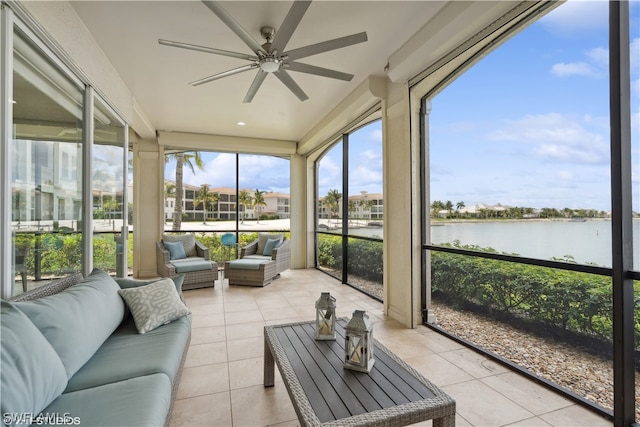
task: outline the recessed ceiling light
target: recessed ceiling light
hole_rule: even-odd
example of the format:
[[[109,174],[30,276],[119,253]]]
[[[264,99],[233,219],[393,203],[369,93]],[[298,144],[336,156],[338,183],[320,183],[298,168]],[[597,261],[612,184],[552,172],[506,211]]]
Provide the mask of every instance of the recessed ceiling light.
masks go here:
[[[238,121],[236,124],[239,126],[245,126],[246,124],[246,123],[242,121]]]

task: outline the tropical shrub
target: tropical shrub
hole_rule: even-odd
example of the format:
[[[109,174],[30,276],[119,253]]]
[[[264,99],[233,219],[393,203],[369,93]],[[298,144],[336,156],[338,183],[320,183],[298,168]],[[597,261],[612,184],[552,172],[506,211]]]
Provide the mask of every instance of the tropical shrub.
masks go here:
[[[579,272],[567,271],[437,251],[431,251],[431,285],[434,295],[457,307],[479,309],[488,314],[500,317],[507,315],[559,331],[567,331],[611,342],[612,338],[612,286],[610,277]],[[636,343],[640,343],[640,282],[635,282],[635,329]]]
[[[382,242],[353,238],[348,238],[348,249],[349,253],[347,266],[349,275],[353,275],[363,279],[378,283],[382,283],[383,279],[383,246]],[[320,266],[336,270],[342,269],[342,237],[338,235],[333,236],[324,234],[318,236],[318,262]]]

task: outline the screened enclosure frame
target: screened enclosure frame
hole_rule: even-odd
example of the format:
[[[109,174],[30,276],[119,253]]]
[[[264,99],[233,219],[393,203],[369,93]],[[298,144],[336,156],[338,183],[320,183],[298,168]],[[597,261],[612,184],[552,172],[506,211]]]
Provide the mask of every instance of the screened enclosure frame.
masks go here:
[[[423,324],[489,357],[498,362],[518,371],[611,419],[617,427],[636,425],[635,414],[635,402],[640,396],[635,396],[634,331],[634,303],[633,282],[640,279],[640,270],[633,263],[633,243],[632,202],[630,67],[629,3],[624,1],[609,1],[609,57],[611,184],[612,268],[603,267],[468,250],[430,244],[427,238],[430,225],[428,209],[429,179],[428,171],[429,149],[427,140],[430,100],[437,90],[431,91],[422,98],[420,106],[420,169],[421,197],[426,202],[421,204],[422,272],[422,298]],[[428,321],[430,314],[430,286],[429,281],[430,255],[432,251],[444,252],[461,255],[598,275],[609,277],[612,281],[613,315],[613,412],[602,407],[545,379],[536,376],[512,362],[480,348],[474,344],[449,333]]]

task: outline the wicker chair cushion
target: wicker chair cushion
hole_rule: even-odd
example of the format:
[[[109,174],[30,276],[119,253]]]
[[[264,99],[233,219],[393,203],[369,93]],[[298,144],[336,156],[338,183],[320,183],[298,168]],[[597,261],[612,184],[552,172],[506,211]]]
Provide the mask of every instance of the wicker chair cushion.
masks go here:
[[[192,260],[188,258],[183,260],[179,260],[171,261],[175,268],[176,273],[186,273],[190,272],[207,270],[211,270],[213,266],[211,261],[203,260],[204,259]]]
[[[196,248],[195,237],[192,233],[186,233],[188,234],[179,235],[163,234],[162,238],[163,242],[182,242],[185,251],[186,257],[198,256]]]
[[[268,240],[271,239],[278,239],[283,240],[285,236],[281,233],[275,233],[271,234],[267,233],[260,233],[258,236],[258,243],[257,252],[255,252],[259,255],[263,255],[264,249]]]
[[[25,314],[9,302],[1,301],[1,309],[0,334],[2,338],[1,354],[2,376],[0,393],[2,397],[0,408],[2,414],[38,414],[58,396],[63,392],[67,384],[67,374],[60,358],[52,346]],[[12,425],[12,421],[5,422]]]
[[[246,258],[234,260],[229,263],[230,268],[235,269],[249,269],[258,270],[263,263],[268,262],[268,260],[254,259]]]

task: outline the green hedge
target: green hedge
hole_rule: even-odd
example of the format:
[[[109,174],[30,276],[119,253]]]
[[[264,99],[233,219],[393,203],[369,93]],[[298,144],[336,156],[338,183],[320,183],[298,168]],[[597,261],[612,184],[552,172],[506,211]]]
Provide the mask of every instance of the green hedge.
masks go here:
[[[25,262],[28,274],[34,277],[36,264],[36,252],[40,257],[40,272],[43,276],[62,275],[75,271],[80,271],[82,266],[82,233],[45,233],[38,235],[31,233],[20,233],[14,236],[14,244],[25,257]],[[111,272],[115,272],[117,243],[114,237],[116,233],[93,234],[93,264],[95,268],[99,268]],[[227,254],[227,248],[221,244],[221,235],[214,233],[195,233],[196,239],[202,243],[210,249],[210,259],[217,261],[225,261],[228,255],[231,259],[235,259],[235,251],[231,250]],[[240,233],[239,238],[240,248],[258,238],[258,231],[249,233]],[[128,265],[133,266],[133,233],[128,234]],[[289,239],[290,232],[284,232]]]
[[[442,252],[431,251],[431,269],[432,291],[458,307],[467,308],[472,306],[483,308],[484,312],[500,317],[510,315],[554,328],[577,333],[608,341],[612,341],[612,291],[611,278],[592,274],[560,270]],[[636,345],[640,344],[640,282],[634,282],[635,304],[635,335]]]
[[[371,241],[354,238],[348,238],[348,274],[378,283],[382,283],[383,279],[383,246],[382,242]],[[318,239],[318,261],[320,266],[338,270],[342,269],[342,237],[338,235],[334,236],[324,235],[320,235]]]

